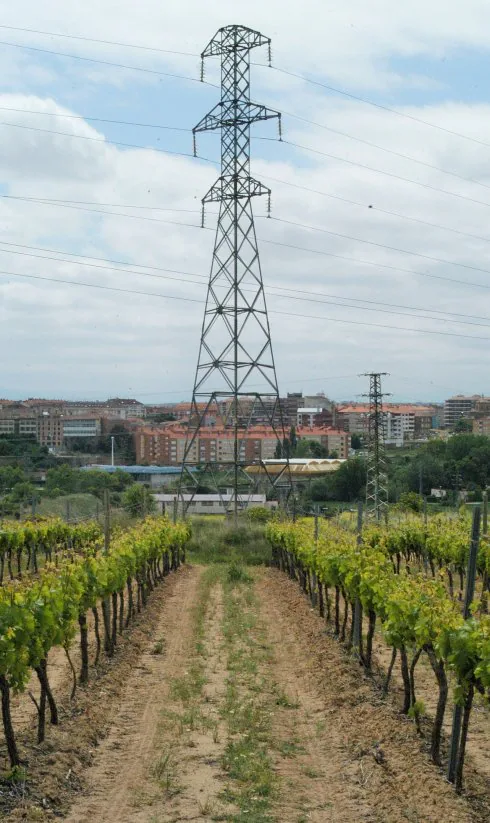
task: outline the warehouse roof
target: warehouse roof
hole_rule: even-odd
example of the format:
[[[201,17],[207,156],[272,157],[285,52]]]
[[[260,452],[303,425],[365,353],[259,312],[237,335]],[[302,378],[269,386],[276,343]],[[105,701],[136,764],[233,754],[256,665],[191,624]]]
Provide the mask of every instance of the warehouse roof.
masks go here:
[[[129,466],[123,465],[115,466],[104,464],[93,464],[81,467],[82,470],[97,470],[109,473],[113,473],[117,471],[123,471],[129,474],[136,475],[176,475],[181,473],[181,466],[143,466],[135,465]],[[193,471],[192,467],[190,470]]]

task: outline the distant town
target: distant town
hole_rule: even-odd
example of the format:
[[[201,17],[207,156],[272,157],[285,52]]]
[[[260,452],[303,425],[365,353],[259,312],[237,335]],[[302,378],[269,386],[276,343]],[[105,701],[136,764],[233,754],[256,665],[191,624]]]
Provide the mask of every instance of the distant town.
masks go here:
[[[59,399],[28,398],[24,400],[0,400],[0,435],[28,437],[58,456],[87,455],[94,463],[110,463],[115,457],[118,464],[136,463],[143,466],[178,466],[182,462],[191,407],[191,402],[145,404],[135,399],[113,398],[103,401],[71,401]],[[370,406],[359,402],[333,402],[323,393],[307,395],[295,391],[280,399],[280,412],[287,434],[293,429],[296,440],[318,444],[315,456],[345,459],[352,453],[353,445],[359,448],[367,434]],[[468,396],[459,395],[448,398],[444,403],[417,404],[384,403],[385,441],[387,447],[401,447],[409,443],[421,443],[437,438],[444,439],[452,431],[470,431],[475,434],[490,435],[490,398],[479,395]],[[234,437],[217,414],[210,414],[195,443],[195,462],[214,460],[225,463],[231,458]],[[276,456],[277,438],[265,414],[254,410],[252,397],[250,403],[250,426],[241,446],[244,459],[248,462],[271,459]]]

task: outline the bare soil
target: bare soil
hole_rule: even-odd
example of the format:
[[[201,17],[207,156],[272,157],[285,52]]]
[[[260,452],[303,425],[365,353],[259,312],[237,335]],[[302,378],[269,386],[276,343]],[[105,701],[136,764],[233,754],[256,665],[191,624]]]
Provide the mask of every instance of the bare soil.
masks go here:
[[[109,733],[100,747],[94,764],[86,777],[85,796],[76,803],[66,819],[68,823],[86,823],[96,821],[107,823],[118,823],[135,819],[135,804],[142,793],[152,765],[161,711],[166,709],[169,693],[169,679],[181,670],[187,659],[191,638],[191,614],[201,569],[195,569],[190,573],[179,575],[171,600],[164,602],[157,622],[155,636],[162,639],[164,653],[155,654],[154,640],[148,644],[135,667],[113,714]]]

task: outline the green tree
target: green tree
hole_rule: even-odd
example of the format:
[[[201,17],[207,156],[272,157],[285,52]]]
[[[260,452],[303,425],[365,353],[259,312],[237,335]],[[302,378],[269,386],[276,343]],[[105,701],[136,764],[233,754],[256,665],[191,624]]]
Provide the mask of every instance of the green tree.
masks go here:
[[[328,457],[328,453],[326,447],[316,441],[310,441],[310,452],[311,456],[317,459],[323,459]]]
[[[168,413],[156,413],[158,414],[150,415],[148,419],[155,423],[159,423],[175,421],[177,419],[174,414]]]
[[[10,466],[5,466],[0,468],[0,493],[5,493],[18,483],[22,482],[26,479],[24,471],[20,467]]]
[[[420,494],[413,492],[406,492],[401,495],[399,500],[398,505],[401,510],[406,511],[421,512],[423,508],[424,503],[423,499]]]
[[[358,433],[353,433],[351,436],[351,448],[355,450],[361,449],[362,447],[362,442],[361,438]]]
[[[56,468],[49,469],[46,474],[46,491],[50,496],[54,496],[54,490],[61,490],[62,494],[71,494],[79,491],[81,484],[81,472],[72,468],[67,464],[63,464]]]
[[[294,456],[298,458],[306,458],[311,456],[311,441],[301,438],[297,443],[296,447],[294,451]]]
[[[309,492],[309,498],[315,502],[324,502],[330,500],[335,499],[335,493],[332,486],[332,477],[324,477],[326,478],[319,479],[312,482]]]
[[[472,432],[472,421],[468,420],[464,418],[460,418],[456,423],[454,427],[454,432],[461,433],[468,432]]]
[[[146,516],[144,515],[155,513],[156,509],[156,500],[148,488],[140,483],[134,483],[125,490],[121,497],[121,503],[124,509],[134,516]]]
[[[38,502],[40,498],[39,490],[31,483],[27,482],[16,483],[9,496],[14,503],[21,503],[25,505],[34,501]]]
[[[336,499],[340,501],[352,501],[360,498],[363,494],[366,482],[366,469],[365,462],[361,459],[356,457],[345,461],[332,476],[332,481],[333,491]]]

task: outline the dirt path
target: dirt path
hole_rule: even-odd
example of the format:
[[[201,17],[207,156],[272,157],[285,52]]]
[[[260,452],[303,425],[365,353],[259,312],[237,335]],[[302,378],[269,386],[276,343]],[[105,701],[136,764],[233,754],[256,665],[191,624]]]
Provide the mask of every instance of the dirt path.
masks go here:
[[[156,636],[161,635],[164,654],[156,653],[155,644],[150,644],[142,656],[139,665],[135,670],[115,714],[109,734],[100,747],[96,760],[87,777],[87,796],[76,803],[66,820],[70,823],[121,823],[126,820],[134,820],[134,805],[150,765],[161,711],[167,698],[168,678],[176,671],[180,671],[186,655],[191,632],[191,612],[201,572],[197,567],[192,572],[178,578],[172,597],[165,604],[160,614]]]

